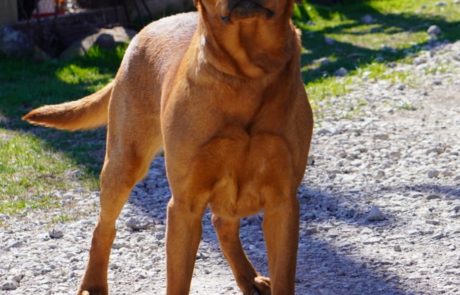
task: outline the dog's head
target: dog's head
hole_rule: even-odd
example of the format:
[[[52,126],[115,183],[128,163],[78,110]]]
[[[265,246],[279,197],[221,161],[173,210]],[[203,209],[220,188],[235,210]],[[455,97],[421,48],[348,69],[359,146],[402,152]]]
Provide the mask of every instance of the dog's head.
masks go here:
[[[290,16],[294,0],[194,0],[196,6],[207,19],[219,19],[224,23],[230,25],[242,21],[253,19],[263,19],[267,20],[274,19],[281,17]]]

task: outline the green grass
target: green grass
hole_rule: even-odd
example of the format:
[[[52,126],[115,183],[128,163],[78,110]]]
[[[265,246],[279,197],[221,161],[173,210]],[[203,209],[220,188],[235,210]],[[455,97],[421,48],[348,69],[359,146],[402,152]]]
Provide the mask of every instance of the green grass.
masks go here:
[[[119,65],[126,46],[122,46],[113,51],[109,52],[94,48],[89,51],[87,56],[69,61],[36,63],[26,60],[13,60],[0,57],[0,214],[14,214],[30,208],[44,208],[55,207],[58,203],[51,192],[57,190],[66,190],[79,185],[94,190],[97,186],[97,176],[100,169],[103,157],[105,130],[72,133],[30,126],[19,118],[31,109],[44,104],[50,104],[78,98],[89,94],[107,84],[113,77]]]
[[[315,5],[305,0],[294,9],[294,20],[296,24],[302,31],[304,50],[302,54],[302,61],[303,77],[309,91],[311,99],[320,101],[326,99],[337,90],[325,91],[327,87],[346,89],[346,86],[337,85],[333,77],[334,72],[342,66],[350,72],[350,76],[357,75],[366,71],[370,73],[370,78],[377,79],[389,79],[393,82],[399,82],[407,79],[408,73],[387,74],[388,69],[387,63],[397,61],[409,61],[412,55],[422,50],[423,46],[430,42],[429,37],[426,32],[430,25],[438,25],[444,33],[439,40],[447,40],[454,41],[460,39],[460,5],[447,1],[448,5],[444,7],[436,6],[437,0],[372,0],[368,1],[350,0],[343,0],[345,4],[329,5]],[[372,16],[375,22],[368,24],[364,24],[361,19],[367,14]],[[321,65],[315,61],[323,57],[328,57],[331,62],[326,65]],[[325,37],[335,39],[334,45],[326,45]]]
[[[45,104],[57,103],[78,98],[91,93],[100,88],[113,78],[121,60],[125,47],[121,47],[114,51],[107,52],[94,48],[85,57],[69,61],[53,61],[38,63],[26,60],[15,60],[0,58],[0,214],[16,214],[30,208],[46,208],[58,206],[59,202],[52,192],[56,190],[63,190],[82,185],[93,190],[97,185],[97,178],[103,157],[105,130],[70,133],[30,126],[20,120],[21,116],[33,108]],[[302,31],[302,73],[310,99],[316,111],[334,107],[329,98],[338,97],[348,93],[357,79],[386,79],[393,83],[410,83],[412,73],[394,72],[391,68],[392,62],[411,62],[414,55],[430,42],[426,31],[430,25],[437,25],[444,31],[440,39],[454,41],[460,39],[460,6],[448,0],[446,7],[435,6],[438,0],[376,0],[364,1],[344,0],[344,4],[325,6],[312,4],[306,1],[295,7],[294,21]],[[350,72],[345,78],[336,78],[333,73],[341,67],[345,68]],[[424,69],[428,72],[443,72],[450,65],[439,65],[439,67]],[[360,20],[367,13],[376,20],[371,24],[365,24]],[[399,108],[413,111],[413,106],[402,102]],[[350,116],[359,111],[360,105],[350,107]],[[330,61],[327,65],[317,62],[321,57],[328,57]],[[334,45],[326,45],[325,37],[335,39]],[[54,221],[61,222],[67,221],[70,217],[63,215]]]

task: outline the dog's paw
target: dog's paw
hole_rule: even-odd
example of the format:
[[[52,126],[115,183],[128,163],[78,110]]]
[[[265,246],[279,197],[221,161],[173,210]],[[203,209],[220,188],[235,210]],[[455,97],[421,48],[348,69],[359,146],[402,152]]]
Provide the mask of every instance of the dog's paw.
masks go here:
[[[101,288],[103,289],[91,289],[87,290],[85,289],[78,291],[77,295],[108,295],[108,293],[107,289]]]
[[[254,282],[253,282],[255,290],[253,294],[256,295],[256,294],[261,295],[270,295],[271,293],[271,283],[269,278],[268,277],[258,276],[254,278]]]

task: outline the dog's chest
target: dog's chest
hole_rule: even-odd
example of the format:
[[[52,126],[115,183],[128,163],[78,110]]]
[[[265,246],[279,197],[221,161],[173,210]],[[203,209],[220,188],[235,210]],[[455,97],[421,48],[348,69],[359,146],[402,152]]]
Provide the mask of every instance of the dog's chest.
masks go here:
[[[241,129],[229,127],[230,131],[226,130],[223,134],[219,134],[209,141],[194,158],[191,168],[195,185],[205,191],[209,198],[209,203],[214,214],[227,217],[242,217],[257,213],[263,206],[265,202],[270,202],[270,198],[282,198],[288,196],[292,174],[291,158],[289,149],[286,142],[282,137],[266,132],[261,132],[250,135]]]

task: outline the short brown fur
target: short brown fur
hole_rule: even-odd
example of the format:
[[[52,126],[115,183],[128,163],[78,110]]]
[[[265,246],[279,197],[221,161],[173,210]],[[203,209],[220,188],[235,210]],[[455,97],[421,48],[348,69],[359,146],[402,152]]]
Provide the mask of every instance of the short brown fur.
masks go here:
[[[107,150],[101,177],[100,215],[93,237],[89,260],[78,294],[108,294],[107,273],[110,251],[115,235],[115,222],[133,187],[146,173],[153,156],[162,146],[165,152],[166,168],[172,194],[168,207],[167,236],[167,295],[188,294],[197,250],[201,235],[201,218],[207,206],[212,209],[214,225],[222,248],[243,294],[294,294],[299,218],[299,209],[296,192],[304,173],[313,127],[312,114],[300,75],[300,43],[298,34],[290,20],[294,0],[197,0],[198,13],[181,14],[154,22],[138,34],[130,45],[114,81],[97,93],[77,101],[55,106],[46,106],[33,111],[23,118],[35,124],[71,130],[90,128],[108,123]],[[263,229],[268,251],[270,279],[260,276],[244,253],[239,237],[239,219],[264,210]]]

